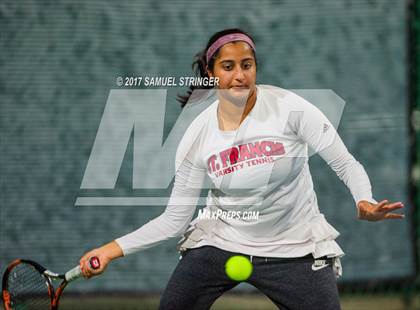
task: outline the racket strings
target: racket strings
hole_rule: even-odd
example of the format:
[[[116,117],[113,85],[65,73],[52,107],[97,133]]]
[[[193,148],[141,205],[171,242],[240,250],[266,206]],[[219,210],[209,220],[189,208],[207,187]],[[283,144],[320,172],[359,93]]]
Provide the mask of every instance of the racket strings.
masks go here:
[[[31,265],[24,263],[20,263],[11,270],[8,280],[8,285],[12,308],[15,310],[24,309],[44,310],[50,309],[50,301],[51,301],[48,288],[48,284],[46,278],[33,267]]]

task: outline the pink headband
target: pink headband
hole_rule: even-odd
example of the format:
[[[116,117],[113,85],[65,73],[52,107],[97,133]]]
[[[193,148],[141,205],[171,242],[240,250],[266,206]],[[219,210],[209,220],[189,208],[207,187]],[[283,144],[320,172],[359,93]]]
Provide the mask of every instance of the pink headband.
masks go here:
[[[228,43],[236,41],[243,41],[249,44],[254,51],[255,51],[255,45],[250,38],[246,35],[242,33],[232,33],[221,37],[212,44],[208,49],[206,55],[207,65],[209,61],[216,51],[222,46]]]

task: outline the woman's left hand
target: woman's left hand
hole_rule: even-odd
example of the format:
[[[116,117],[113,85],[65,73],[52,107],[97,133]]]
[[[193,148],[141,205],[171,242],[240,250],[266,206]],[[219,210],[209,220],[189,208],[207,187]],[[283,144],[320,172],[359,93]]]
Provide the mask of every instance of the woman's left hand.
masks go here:
[[[363,200],[358,202],[357,206],[358,212],[358,219],[370,221],[377,221],[387,219],[401,219],[405,217],[405,214],[390,213],[391,211],[403,208],[404,206],[402,202],[391,203],[387,200],[383,200],[376,204],[375,203],[371,203],[365,200]]]

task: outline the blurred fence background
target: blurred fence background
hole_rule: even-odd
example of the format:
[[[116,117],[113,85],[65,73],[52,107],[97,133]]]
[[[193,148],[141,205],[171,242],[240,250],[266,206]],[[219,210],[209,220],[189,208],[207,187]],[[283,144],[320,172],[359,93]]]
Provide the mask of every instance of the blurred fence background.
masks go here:
[[[115,190],[80,190],[81,182],[110,90],[115,89],[117,76],[191,76],[192,57],[204,47],[211,33],[230,27],[240,27],[254,36],[257,45],[258,83],[274,85],[290,89],[331,89],[347,102],[338,131],[349,150],[364,166],[370,178],[375,198],[405,202],[406,220],[371,223],[357,220],[353,199],[345,186],[318,156],[313,157],[310,165],[320,208],[328,220],[341,234],[337,240],[347,255],[342,259],[343,276],[339,281],[341,293],[398,292],[405,296],[406,304],[418,292],[417,271],[419,260],[419,197],[416,193],[420,175],[418,144],[420,125],[420,87],[419,78],[420,6],[418,1],[368,0],[193,1],[189,0],[163,1],[17,1],[1,0],[0,8],[0,270],[16,257],[29,257],[54,270],[64,270],[75,264],[84,252],[135,229],[160,214],[165,207],[92,206],[88,207],[75,206],[76,198],[96,196],[119,197],[153,196],[157,192],[132,189],[132,141],[130,141]],[[146,293],[161,293],[177,262],[176,239],[115,262],[103,276],[91,281],[81,281],[68,288],[68,292],[125,292],[129,290]],[[174,97],[187,89],[171,87],[168,92],[163,143],[182,110]],[[253,292],[252,287],[242,284],[237,291]],[[171,186],[164,193],[169,196]]]

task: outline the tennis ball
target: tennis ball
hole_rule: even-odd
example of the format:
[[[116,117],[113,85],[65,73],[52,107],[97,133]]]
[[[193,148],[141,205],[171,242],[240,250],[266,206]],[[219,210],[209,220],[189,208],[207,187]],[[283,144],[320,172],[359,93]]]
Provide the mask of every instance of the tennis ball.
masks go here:
[[[238,256],[233,256],[231,257],[226,261],[225,268],[226,273],[229,278],[235,281],[244,281],[248,279],[252,273],[253,269],[253,266],[249,259],[244,256],[236,255]]]

